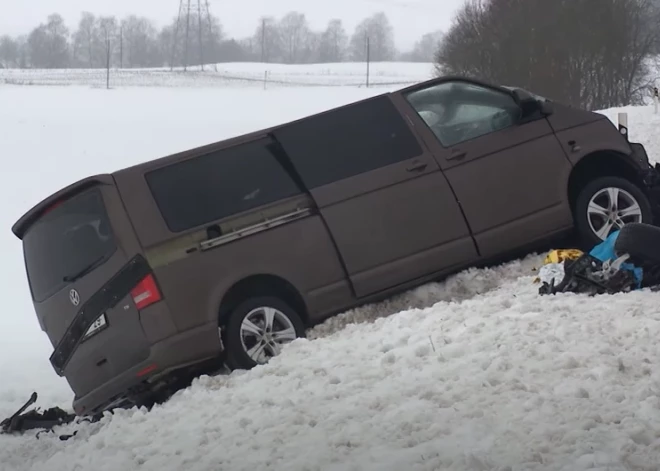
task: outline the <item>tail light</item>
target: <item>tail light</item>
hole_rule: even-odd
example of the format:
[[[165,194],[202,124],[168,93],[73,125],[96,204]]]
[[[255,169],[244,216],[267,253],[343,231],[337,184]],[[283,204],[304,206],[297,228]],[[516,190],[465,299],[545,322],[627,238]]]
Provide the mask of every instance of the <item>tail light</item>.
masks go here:
[[[131,291],[132,298],[138,310],[141,310],[152,304],[160,301],[162,297],[156,283],[155,279],[152,274],[149,274],[138,283]]]

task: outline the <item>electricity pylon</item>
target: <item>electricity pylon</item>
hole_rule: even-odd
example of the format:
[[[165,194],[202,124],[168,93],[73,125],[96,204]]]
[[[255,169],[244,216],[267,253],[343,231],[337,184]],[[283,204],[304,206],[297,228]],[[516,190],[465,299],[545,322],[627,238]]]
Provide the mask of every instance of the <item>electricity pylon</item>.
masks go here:
[[[184,28],[184,56],[183,61],[185,72],[189,65],[189,52],[191,44],[190,31],[191,33],[191,21],[196,21],[198,36],[197,40],[198,44],[201,69],[204,70],[205,63],[204,50],[204,29],[207,28],[209,37],[213,37],[213,29],[208,0],[180,0],[180,3],[175,28],[172,40],[172,46],[170,66],[173,70],[180,30]],[[213,64],[216,71],[217,71],[217,65]]]

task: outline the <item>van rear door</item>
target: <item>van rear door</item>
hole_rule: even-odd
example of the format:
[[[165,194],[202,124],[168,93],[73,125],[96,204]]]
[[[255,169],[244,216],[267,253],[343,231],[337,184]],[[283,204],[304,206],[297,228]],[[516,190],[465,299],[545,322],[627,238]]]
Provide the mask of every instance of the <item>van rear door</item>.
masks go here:
[[[97,185],[59,201],[48,207],[22,234],[25,263],[31,292],[39,321],[55,349],[51,361],[57,373],[66,377],[78,398],[147,358],[149,353],[149,345],[141,326],[138,309],[131,293],[137,296],[141,286],[151,282],[147,263],[137,254],[128,252],[120,234],[113,230],[113,223],[105,205],[111,200],[114,207],[121,207],[118,193],[114,185]]]

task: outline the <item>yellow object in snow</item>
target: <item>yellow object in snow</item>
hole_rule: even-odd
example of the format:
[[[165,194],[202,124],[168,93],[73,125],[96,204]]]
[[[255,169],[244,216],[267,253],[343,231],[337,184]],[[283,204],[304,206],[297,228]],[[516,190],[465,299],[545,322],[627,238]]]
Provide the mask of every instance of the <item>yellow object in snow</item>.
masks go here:
[[[567,260],[575,260],[583,256],[584,254],[581,250],[577,249],[559,249],[557,250],[553,250],[549,252],[545,259],[544,264],[557,263],[561,263]]]
[[[545,281],[549,283],[554,278],[556,279],[555,283],[559,283],[564,276],[563,271],[563,262],[567,260],[576,260],[585,254],[580,249],[557,249],[549,252],[544,261],[544,266],[541,270],[538,277],[535,278],[533,282],[538,283]]]

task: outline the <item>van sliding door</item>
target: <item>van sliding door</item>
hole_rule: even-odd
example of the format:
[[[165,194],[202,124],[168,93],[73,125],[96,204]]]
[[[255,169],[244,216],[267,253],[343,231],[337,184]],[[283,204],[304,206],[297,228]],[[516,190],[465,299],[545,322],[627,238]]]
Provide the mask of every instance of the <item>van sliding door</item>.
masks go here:
[[[276,129],[273,134],[287,154],[300,178],[311,194],[334,239],[357,296],[362,297],[477,259],[476,249],[463,216],[447,182],[433,156],[421,146],[387,95],[383,95],[297,121]]]

